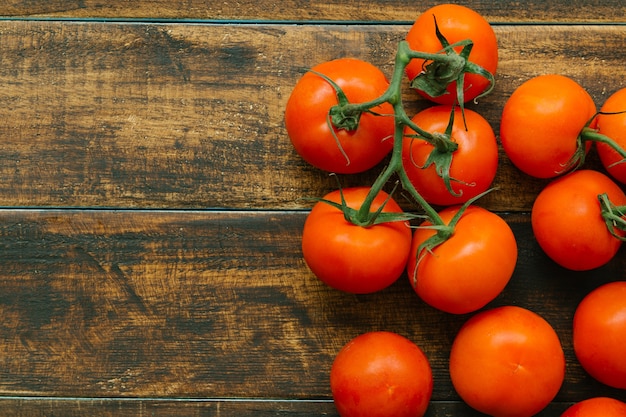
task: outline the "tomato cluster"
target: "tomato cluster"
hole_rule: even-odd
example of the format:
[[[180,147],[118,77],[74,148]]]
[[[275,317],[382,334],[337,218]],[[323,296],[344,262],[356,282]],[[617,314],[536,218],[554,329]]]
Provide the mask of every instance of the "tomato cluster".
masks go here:
[[[526,308],[510,306],[482,310],[505,289],[517,265],[518,253],[516,238],[505,220],[477,203],[490,189],[498,168],[498,143],[491,125],[477,112],[464,104],[492,92],[498,61],[497,39],[489,23],[476,12],[461,5],[441,4],[421,14],[397,49],[395,70],[389,80],[372,64],[348,57],[316,65],[300,79],[286,103],[285,124],[289,138],[304,160],[323,171],[344,174],[364,173],[388,157],[388,163],[373,185],[339,189],[317,200],[306,219],[302,237],[302,256],[313,274],[335,290],[358,294],[380,292],[405,274],[418,297],[430,306],[450,314],[475,313],[459,330],[450,352],[449,373],[456,392],[470,407],[493,416],[528,417],[540,412],[554,399],[565,378],[565,358],[558,334],[544,318]],[[533,78],[520,85],[506,101],[500,123],[500,142],[507,157],[523,174],[551,180],[538,195],[531,210],[531,222],[536,241],[550,259],[565,268],[578,271],[597,268],[612,260],[626,237],[626,195],[617,181],[626,184],[626,88],[612,95],[598,113],[591,95],[575,81],[562,75],[550,74]],[[331,391],[340,416],[423,416],[430,400],[434,380],[427,358],[416,344],[391,332],[371,332],[354,338],[338,353],[330,373]],[[573,323],[574,350],[581,365],[593,378],[612,387],[626,390],[626,356],[621,352],[626,343],[626,282],[619,281],[594,290],[579,305]],[[434,104],[410,117],[404,109],[401,90],[403,78],[408,76],[411,88]],[[383,191],[393,176],[419,207],[405,213],[395,200],[394,191]],[[594,143],[608,174],[581,167]],[[574,406],[562,416],[591,416],[595,407],[591,402]],[[600,397],[593,404],[614,401],[616,411],[626,404]]]

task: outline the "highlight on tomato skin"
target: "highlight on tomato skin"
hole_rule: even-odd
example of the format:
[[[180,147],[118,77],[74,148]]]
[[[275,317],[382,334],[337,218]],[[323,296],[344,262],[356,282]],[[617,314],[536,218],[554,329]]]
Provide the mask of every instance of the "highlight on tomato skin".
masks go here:
[[[357,336],[347,343],[334,358],[330,373],[330,386],[335,406],[341,417],[422,417],[427,412],[433,389],[433,377],[430,364],[425,354],[414,342],[399,334],[388,331],[372,331]]]
[[[562,413],[560,417],[626,417],[626,403],[610,397],[593,397],[581,401],[571,406]]]
[[[450,377],[457,393],[469,406],[482,413],[495,417],[531,417],[543,410],[555,397],[563,384],[565,373],[565,356],[559,337],[554,329],[543,317],[525,308],[509,305],[479,312],[470,318],[461,328],[453,342],[449,362]]]
[[[585,296],[576,309],[573,321],[573,344],[576,357],[584,370],[596,380],[608,386],[619,389],[626,389],[626,356],[625,352],[626,342],[626,281],[614,281],[598,287]]]

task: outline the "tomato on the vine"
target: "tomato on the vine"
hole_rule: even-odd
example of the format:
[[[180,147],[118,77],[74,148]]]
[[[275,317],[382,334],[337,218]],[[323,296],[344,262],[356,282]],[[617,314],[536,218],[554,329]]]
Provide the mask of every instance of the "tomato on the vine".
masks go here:
[[[604,103],[597,118],[597,128],[600,133],[609,137],[619,145],[622,149],[626,149],[626,87],[612,94]],[[605,143],[598,142],[596,146],[598,154],[603,165],[612,177],[621,183],[626,184],[626,162],[622,156],[612,147]],[[603,113],[619,113],[617,114],[601,114]]]
[[[560,417],[626,417],[626,403],[609,397],[594,397],[579,402],[569,407]]]
[[[576,309],[573,322],[573,343],[575,354],[583,368],[595,379],[609,386],[620,389],[626,389],[626,356],[625,352],[626,342],[626,281],[617,281],[602,285],[585,296]]]
[[[323,201],[316,203],[305,221],[302,239],[302,248],[304,259],[311,270],[319,279],[335,289],[352,293],[371,293],[381,290],[396,281],[402,274],[406,265],[411,243],[411,230],[407,221],[394,221],[376,224],[366,227],[361,226],[348,221],[341,210]],[[342,194],[347,206],[354,209],[360,209],[370,189],[369,187],[354,187],[331,192],[323,198],[341,204]],[[376,197],[371,207],[371,211],[376,211],[384,204],[383,213],[403,213],[399,205],[382,190]]]
[[[566,172],[578,164],[590,148],[592,142],[585,142],[579,146],[579,136],[596,113],[596,107],[592,98],[586,90],[572,79],[562,75],[550,74],[534,77],[520,85],[509,97],[503,109],[500,128],[500,137],[503,148],[508,157],[515,166],[526,174],[539,178],[553,178]]]
[[[531,210],[531,224],[536,240],[544,252],[555,262],[565,268],[579,271],[597,268],[609,262],[617,252],[623,242],[612,233],[602,215],[603,208],[598,196],[606,193],[611,203],[617,206],[626,206],[626,196],[619,186],[604,174],[593,170],[578,170],[552,181],[538,195]],[[612,231],[619,236],[624,232],[616,229]]]
[[[403,144],[403,165],[409,179],[419,193],[427,202],[437,205],[446,205],[461,204],[486,191],[495,177],[498,165],[498,147],[495,135],[489,123],[478,113],[469,109],[464,109],[464,118],[460,108],[454,107],[454,121],[450,135],[450,139],[459,146],[452,152],[445,149],[439,150],[438,147],[419,137],[410,137],[417,134],[410,128],[406,129]],[[442,134],[446,132],[452,110],[450,106],[440,105],[428,108],[416,114],[412,119],[419,127],[428,132]],[[444,179],[448,175],[450,191]]]
[[[412,50],[430,53],[442,53],[443,46],[436,32],[436,26],[450,45],[469,39],[474,43],[468,58],[470,62],[482,67],[493,75],[496,71],[498,62],[498,43],[494,30],[486,19],[475,11],[467,7],[454,4],[441,4],[428,9],[419,16],[410,29],[405,39]],[[465,73],[463,85],[463,103],[474,99],[486,91],[490,86],[490,80],[481,75],[473,73]],[[455,81],[449,84],[444,94],[434,96],[422,90],[417,90],[421,95],[437,103],[450,105],[458,104],[457,85]],[[422,59],[413,59],[405,69],[409,79],[414,80],[430,63]],[[454,47],[455,51],[460,52],[463,47]]]
[[[337,90],[324,76],[333,81],[345,95],[349,103],[364,103],[380,97],[389,88],[389,83],[382,71],[370,63],[351,58],[342,58],[317,65],[303,75],[294,88],[287,102],[285,113],[285,127],[294,147],[304,160],[321,170],[342,174],[352,174],[362,172],[375,166],[390,152],[393,146],[392,138],[394,127],[393,108],[388,102],[357,115],[350,122],[357,122],[356,128],[352,126],[344,128],[332,124],[330,110],[339,103]]]
[[[423,352],[414,342],[396,333],[385,331],[374,331],[357,336],[346,344],[337,355],[331,368],[330,377],[331,390],[335,405],[341,417],[420,417],[425,414],[432,394],[433,380],[431,368],[427,358]]]
[[[516,306],[504,306],[478,313],[469,319],[461,328],[452,345],[449,364],[451,380],[455,389],[461,398],[471,407],[483,413],[496,417],[529,417],[536,414],[547,406],[557,394],[564,380],[565,370],[565,357],[558,335],[546,320],[532,311]]]
[[[414,233],[407,269],[408,276],[412,286],[421,299],[433,307],[449,313],[462,314],[475,311],[483,307],[501,293],[509,281],[515,268],[518,253],[516,239],[509,225],[498,215],[480,207],[470,205],[461,216],[451,237],[432,249],[420,251],[420,245],[438,232],[429,228],[418,227]],[[447,225],[458,212],[459,207],[449,207],[438,213]],[[420,226],[428,226],[432,224],[427,221]]]

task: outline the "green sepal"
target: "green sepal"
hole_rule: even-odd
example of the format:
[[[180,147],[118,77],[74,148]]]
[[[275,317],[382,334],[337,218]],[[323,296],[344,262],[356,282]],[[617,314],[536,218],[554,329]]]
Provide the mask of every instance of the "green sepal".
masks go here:
[[[348,111],[354,107],[349,107],[349,101],[346,95],[337,83],[324,74],[313,70],[308,70],[312,73],[322,78],[330,84],[335,91],[338,103],[337,105],[331,107],[329,111],[329,116],[332,126],[338,129],[342,129],[348,131],[355,131],[358,127],[362,111]]]
[[[375,211],[374,212],[370,212],[366,219],[359,219],[359,210],[347,206],[342,193],[342,202],[340,203],[322,198],[318,198],[314,197],[304,198],[306,200],[325,203],[341,211],[347,221],[357,226],[368,227],[385,223],[403,221],[410,221],[416,219],[424,219],[424,215],[408,212],[383,212],[384,204]]]
[[[464,83],[465,73],[470,73],[479,75],[489,80],[489,87],[477,97],[474,100],[489,94],[493,89],[495,85],[495,76],[482,67],[469,61],[469,56],[473,47],[472,40],[466,40],[450,44],[440,31],[435,17],[434,16],[435,31],[438,39],[443,47],[442,51],[449,59],[438,61],[433,61],[424,66],[423,71],[410,81],[410,86],[415,89],[419,90],[432,97],[438,97],[448,94],[447,88],[451,83],[456,82],[456,87],[457,101],[463,112],[464,110]],[[458,53],[453,49],[462,46],[462,50]]]
[[[416,265],[416,270],[420,262],[427,253],[431,253],[438,246],[445,242],[454,235],[454,231],[458,222],[469,206],[481,198],[495,189],[496,188],[492,188],[470,199],[462,205],[447,225],[438,225],[416,226],[419,228],[433,229],[437,231],[435,234],[427,239],[418,246],[416,253],[417,260]],[[415,278],[415,273],[413,276],[413,281]]]
[[[419,166],[420,169],[426,169],[433,165],[438,176],[441,178],[450,194],[458,198],[463,194],[455,192],[452,188],[452,181],[464,184],[467,184],[457,179],[452,178],[450,174],[450,170],[453,158],[453,154],[458,148],[458,144],[451,139],[452,130],[453,130],[455,110],[453,106],[450,117],[446,130],[443,134],[435,132],[432,133],[432,138],[427,139],[420,135],[410,135],[409,138],[413,137],[426,140],[433,145],[433,149],[428,156],[423,166]]]
[[[454,56],[448,53],[451,59],[444,61],[434,61],[424,66],[424,70],[410,81],[410,87],[423,92],[431,97],[439,97],[448,94],[447,87],[453,82],[461,80],[460,85],[463,86],[463,77],[466,61],[458,55]],[[462,98],[462,87],[461,90],[461,96],[457,96]]]

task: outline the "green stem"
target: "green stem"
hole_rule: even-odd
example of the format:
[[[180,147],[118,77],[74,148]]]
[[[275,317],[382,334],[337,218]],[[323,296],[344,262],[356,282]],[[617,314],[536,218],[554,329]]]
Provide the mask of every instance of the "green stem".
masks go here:
[[[616,238],[622,241],[626,241],[626,236],[617,232],[618,230],[626,233],[626,206],[616,206],[610,201],[608,195],[605,193],[597,196],[600,203],[602,216],[610,233]]]
[[[412,59],[421,59],[444,63],[449,63],[464,59],[457,55],[437,54],[428,53],[412,50],[407,41],[401,41],[398,46],[394,70],[391,78],[389,87],[382,95],[368,102],[356,103],[337,104],[331,112],[340,112],[346,115],[351,115],[360,114],[364,112],[371,112],[371,109],[386,103],[390,103],[395,110],[399,109],[398,105],[402,103],[401,93],[402,91],[402,83],[406,67]],[[435,137],[433,134],[421,128],[412,121],[401,107],[403,120],[404,124],[412,129],[420,135],[425,140],[435,146],[440,139]]]
[[[626,159],[626,150],[621,147],[616,141],[592,128],[588,127],[584,127],[581,133],[581,136],[583,143],[587,141],[592,141],[605,144],[609,146],[617,152],[622,158],[622,159]]]
[[[401,85],[406,66],[418,53],[411,50],[407,42],[403,41],[399,45],[393,73],[388,90],[379,98],[368,103],[357,104],[356,106],[375,106],[387,102],[391,104],[394,110],[395,124],[394,128],[393,147],[389,163],[373,184],[358,212],[357,217],[359,221],[365,223],[370,215],[371,205],[384,186],[394,174],[398,175],[402,185],[411,195],[421,207],[434,225],[445,226],[445,224],[437,212],[417,191],[406,175],[402,162],[402,153],[404,134],[404,129],[407,125],[426,138],[434,138],[432,134],[423,130],[413,123],[404,108],[401,91]]]
[[[582,129],[577,138],[577,145],[574,153],[564,166],[562,173],[577,169],[584,164],[587,150],[586,143],[589,142],[596,142],[605,144],[617,152],[622,158],[622,160],[617,162],[618,163],[626,162],[626,150],[619,145],[615,140],[601,133],[596,129],[589,127],[598,114],[619,114],[624,112],[608,113],[604,113],[600,112],[593,116]]]

